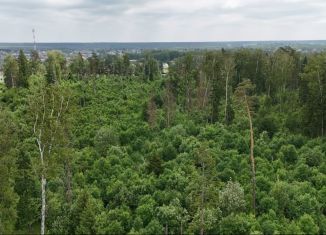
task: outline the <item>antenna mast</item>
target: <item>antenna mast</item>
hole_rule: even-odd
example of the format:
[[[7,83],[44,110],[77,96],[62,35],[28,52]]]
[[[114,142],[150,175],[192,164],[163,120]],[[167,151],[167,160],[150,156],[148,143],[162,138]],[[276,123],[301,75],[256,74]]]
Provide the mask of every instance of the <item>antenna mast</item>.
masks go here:
[[[34,49],[36,52],[36,46],[35,33],[35,29],[33,28],[32,30],[33,36]]]

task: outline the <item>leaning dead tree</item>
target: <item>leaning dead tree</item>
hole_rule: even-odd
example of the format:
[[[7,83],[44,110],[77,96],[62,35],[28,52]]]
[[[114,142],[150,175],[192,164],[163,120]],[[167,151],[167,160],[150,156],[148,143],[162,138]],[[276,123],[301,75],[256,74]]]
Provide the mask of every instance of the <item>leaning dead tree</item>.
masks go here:
[[[253,108],[255,100],[253,96],[251,95],[255,87],[254,86],[251,82],[250,80],[246,80],[241,83],[238,86],[235,91],[235,96],[240,104],[247,114],[247,116],[249,121],[250,135],[250,160],[251,164],[252,184],[252,204],[254,215],[256,211],[256,180],[254,152],[254,139],[253,122],[252,118]]]
[[[40,78],[38,84],[33,86],[31,89],[31,94],[29,98],[29,105],[33,123],[33,137],[35,138],[39,156],[39,169],[41,181],[41,235],[45,234],[46,206],[46,195],[47,173],[48,169],[50,168],[49,161],[53,156],[53,152],[58,152],[59,148],[62,143],[65,130],[65,117],[69,107],[69,101],[70,101],[68,93],[57,84],[48,84]]]

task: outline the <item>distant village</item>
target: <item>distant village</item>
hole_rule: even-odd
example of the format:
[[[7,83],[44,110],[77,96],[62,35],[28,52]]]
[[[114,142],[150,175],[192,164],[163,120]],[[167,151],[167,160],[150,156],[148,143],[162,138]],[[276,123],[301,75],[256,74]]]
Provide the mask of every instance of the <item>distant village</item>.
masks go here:
[[[295,50],[303,54],[308,53],[314,53],[324,51],[326,50],[326,41],[289,41],[285,42],[279,41],[274,41],[266,42],[262,41],[263,42],[210,42],[206,43],[202,42],[191,43],[149,43],[144,45],[152,45],[153,48],[142,48],[138,45],[133,43],[125,44],[126,48],[112,47],[113,48],[107,47],[97,48],[97,44],[88,44],[86,45],[82,44],[70,45],[63,44],[59,46],[55,44],[45,44],[47,45],[40,44],[40,46],[37,50],[41,61],[44,62],[47,58],[47,52],[50,50],[58,50],[63,53],[68,63],[70,62],[73,57],[80,53],[84,59],[91,57],[94,52],[98,55],[110,55],[121,56],[125,54],[134,55],[139,55],[146,51],[156,51],[173,50],[181,53],[186,51],[207,50],[208,47],[212,50],[220,50],[224,48],[231,50],[237,48],[245,48],[262,49],[266,51],[274,51],[283,46],[295,48]],[[33,47],[36,47],[36,44],[27,43],[13,44],[0,44],[0,83],[4,83],[3,66],[3,62],[6,55],[10,54],[17,58],[21,48],[23,50],[27,58],[30,58]],[[173,64],[173,60],[167,61],[160,61],[161,74],[164,76],[169,73],[169,64]],[[130,62],[131,66],[134,66],[141,62],[134,58],[130,58]],[[136,46],[136,45],[140,48],[133,48],[131,45]],[[172,46],[168,49],[167,45]]]

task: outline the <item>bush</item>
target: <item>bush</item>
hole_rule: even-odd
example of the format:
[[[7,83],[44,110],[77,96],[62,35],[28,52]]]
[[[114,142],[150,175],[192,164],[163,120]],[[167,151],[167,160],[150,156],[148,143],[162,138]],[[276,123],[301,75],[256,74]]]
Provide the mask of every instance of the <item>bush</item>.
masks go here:
[[[309,215],[307,214],[303,214],[305,215],[301,216],[298,222],[298,225],[300,229],[301,229],[304,234],[318,234],[319,228],[315,223],[314,219]]]
[[[298,157],[298,155],[295,146],[291,145],[285,145],[281,147],[280,152],[279,154],[282,161],[286,163],[293,164],[297,161]]]
[[[253,215],[240,214],[236,215],[232,214],[228,216],[223,218],[220,223],[220,234],[225,234],[230,235],[228,234],[246,235],[256,231],[259,230],[259,226]]]
[[[308,148],[301,154],[301,156],[305,161],[307,165],[311,167],[318,166],[320,165],[324,156],[324,155],[319,147],[316,147],[312,149]]]
[[[119,143],[119,137],[115,129],[111,127],[105,126],[99,129],[94,139],[94,142],[96,150],[102,155],[106,155],[107,150],[112,146],[118,145]]]
[[[243,210],[245,208],[244,191],[240,184],[236,182],[229,181],[226,185],[222,191],[220,191],[220,203],[222,211],[227,215],[233,212],[239,212]]]

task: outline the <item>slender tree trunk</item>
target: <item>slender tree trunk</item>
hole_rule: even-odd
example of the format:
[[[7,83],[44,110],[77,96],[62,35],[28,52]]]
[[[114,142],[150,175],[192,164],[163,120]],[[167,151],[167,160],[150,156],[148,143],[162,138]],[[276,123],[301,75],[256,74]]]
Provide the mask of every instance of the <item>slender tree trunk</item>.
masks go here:
[[[213,59],[212,74],[212,79],[211,77],[212,83],[216,82],[215,79],[215,58]],[[211,118],[211,123],[213,122],[214,116],[214,107],[212,107]],[[217,94],[213,94],[214,96]],[[213,105],[215,105],[214,103],[213,101]]]
[[[11,79],[12,87],[15,88],[15,84],[14,79],[11,71]]]
[[[42,202],[41,211],[41,235],[44,235],[45,233],[45,220],[46,204],[46,179],[44,175],[44,173],[42,173],[41,184],[41,198]]]
[[[39,143],[40,154],[41,160],[42,173],[41,180],[41,235],[44,235],[45,233],[45,228],[46,210],[46,179],[45,174],[44,155],[44,145],[42,149],[40,146],[41,146],[41,141],[38,141]]]
[[[170,116],[171,102],[170,97],[171,99],[170,94],[170,86],[167,86],[166,89],[166,100],[167,104],[166,104],[167,120],[167,127],[170,127]]]
[[[323,105],[323,89],[322,85],[319,70],[318,72],[318,81],[319,85],[320,99],[320,105],[324,106]],[[322,109],[321,122],[321,136],[324,136],[324,112]]]
[[[254,134],[253,130],[252,119],[248,102],[247,97],[245,94],[245,99],[247,112],[250,126],[250,159],[251,163],[252,179],[252,204],[254,215],[256,214],[256,185],[255,168],[254,149]]]
[[[187,85],[186,92],[186,96],[187,98],[186,103],[186,107],[188,114],[190,111],[190,106],[191,106],[190,102],[191,104],[190,97],[191,99],[190,94],[190,85],[189,81],[187,80],[186,87]],[[190,78],[187,77],[188,80]]]
[[[165,235],[168,235],[168,224],[166,222],[165,227]]]
[[[228,83],[229,77],[229,73],[228,71],[226,77],[225,92],[225,102],[226,100],[225,105],[225,121],[227,124],[227,115],[228,99]]]
[[[66,190],[66,200],[70,205],[72,198],[72,186],[71,179],[72,181],[71,177],[72,179],[71,169],[69,161],[67,161],[64,167],[65,171]]]
[[[167,126],[169,129],[170,125],[170,111],[168,107],[167,112]]]
[[[44,146],[43,146],[41,141],[42,131],[40,131],[38,136],[36,140],[37,140],[38,147],[40,155],[41,169],[42,170],[41,177],[41,235],[44,235],[45,233],[45,229],[46,209],[46,180],[45,173],[44,154]],[[34,125],[34,133],[36,133],[36,125],[38,118],[38,116],[36,116],[36,121]]]
[[[270,97],[270,93],[271,89],[270,83],[269,81],[268,90],[268,97]]]
[[[183,225],[181,220],[180,227],[180,235],[183,235]]]
[[[203,108],[205,107],[206,99],[208,93],[209,79],[207,79],[206,73],[205,75],[205,79],[206,83],[204,97],[202,105],[202,109]]]
[[[204,235],[204,210],[205,209],[201,208],[201,222],[200,235]]]
[[[205,209],[201,208],[201,222],[200,235],[204,235],[204,210]]]
[[[203,210],[202,208],[201,217],[201,222],[200,235],[204,235],[204,229],[203,222],[204,224],[204,220],[203,216],[204,218],[203,214]]]
[[[322,111],[322,115],[321,126],[321,135],[323,138],[324,134],[324,111]]]
[[[203,182],[202,186],[203,188],[202,187],[201,198],[201,222],[200,235],[204,235],[204,209],[205,193],[205,182]],[[202,163],[202,171],[203,181],[204,179],[204,177],[205,165],[206,164]]]

